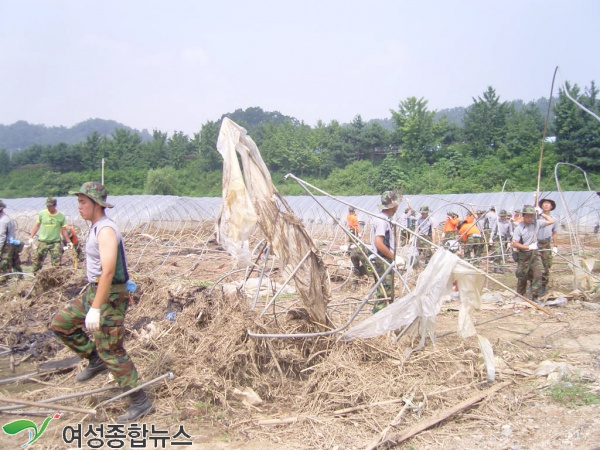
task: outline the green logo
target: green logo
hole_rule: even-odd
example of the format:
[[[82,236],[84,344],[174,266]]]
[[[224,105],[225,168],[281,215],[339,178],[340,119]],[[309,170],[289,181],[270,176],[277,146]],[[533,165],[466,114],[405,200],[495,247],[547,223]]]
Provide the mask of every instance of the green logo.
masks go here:
[[[21,446],[24,448],[30,444],[34,442],[43,434],[51,420],[60,418],[60,414],[57,412],[51,417],[47,417],[42,424],[39,430],[34,422],[26,419],[22,419],[7,423],[2,428],[5,433],[10,435],[14,435],[24,430],[29,430],[29,441]]]

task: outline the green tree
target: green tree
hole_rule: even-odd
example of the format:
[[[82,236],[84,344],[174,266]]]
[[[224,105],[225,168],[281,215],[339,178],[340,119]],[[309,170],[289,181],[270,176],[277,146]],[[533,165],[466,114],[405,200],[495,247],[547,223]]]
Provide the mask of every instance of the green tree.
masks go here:
[[[177,195],[178,189],[178,178],[177,171],[171,167],[164,167],[166,168],[152,169],[148,171],[144,191],[145,194],[156,195]]]
[[[556,116],[555,122],[557,143],[557,155],[563,161],[578,165],[585,170],[600,170],[600,122],[593,116],[581,108],[569,99],[564,91],[560,89],[558,101],[555,108]],[[590,88],[586,89],[583,95],[579,95],[580,90],[576,84],[571,88],[567,82],[565,86],[571,97],[576,99],[583,107],[600,116],[600,103],[598,99],[598,90],[592,81]]]
[[[153,137],[151,141],[141,144],[139,151],[140,153],[140,159],[138,162],[138,166],[151,169],[154,169],[167,166],[170,163],[167,155],[167,133],[165,133],[155,129],[153,132]]]
[[[184,167],[187,160],[191,158],[193,153],[193,147],[190,143],[188,136],[182,132],[178,131],[171,136],[167,142],[167,153],[170,165],[176,169],[180,169]]]
[[[473,104],[468,107],[464,119],[464,130],[467,141],[472,145],[474,157],[478,157],[484,155],[493,154],[504,140],[506,132],[506,120],[510,110],[510,105],[505,102],[501,102],[499,97],[490,85],[484,93],[482,98],[473,99]]]
[[[400,103],[398,111],[391,110],[392,118],[395,124],[395,143],[401,145],[401,155],[404,163],[414,167],[427,161],[430,160],[432,154],[439,144],[441,140],[442,134],[436,126],[434,121],[435,111],[429,111],[427,107],[428,101],[414,97],[410,97]]]
[[[217,150],[217,143],[221,122],[207,121],[202,127],[200,133],[195,133],[191,143],[193,151],[198,154],[198,158],[193,164],[197,165],[198,170],[203,171],[221,170],[223,161],[222,157]]]

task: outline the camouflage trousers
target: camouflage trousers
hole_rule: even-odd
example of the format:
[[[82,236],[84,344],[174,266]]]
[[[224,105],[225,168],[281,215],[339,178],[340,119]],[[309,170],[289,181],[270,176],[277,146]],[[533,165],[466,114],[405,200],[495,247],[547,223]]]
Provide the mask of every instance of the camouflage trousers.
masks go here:
[[[386,271],[391,261],[386,260],[385,262],[381,259],[376,257],[366,246],[361,244],[352,250],[351,255],[351,260],[354,267],[353,273],[358,276],[371,275],[376,283]],[[376,292],[377,299],[393,298],[392,288],[393,280],[393,273],[389,273],[382,280],[379,287]],[[374,313],[388,305],[386,301],[377,302],[373,309]]]
[[[89,285],[82,297],[75,298],[54,316],[50,328],[60,340],[82,358],[88,358],[95,348],[119,385],[119,386],[133,388],[140,384],[136,368],[123,346],[125,331],[124,321],[130,298],[126,292],[116,293],[110,293],[108,301],[101,306],[101,330],[91,333],[91,339],[83,329],[85,322],[85,317],[95,297],[95,286]]]
[[[444,244],[447,242],[451,240],[455,240],[457,235],[457,232],[455,231],[448,231],[443,234],[442,243]]]
[[[33,268],[34,273],[40,270],[46,257],[49,252],[51,261],[52,266],[58,267],[60,264],[63,251],[61,241],[53,242],[42,242],[38,241]]]
[[[16,246],[11,244],[5,243],[0,254],[0,274],[5,274],[13,272],[22,272],[21,262],[20,257],[20,253],[23,247],[23,244]]]
[[[522,251],[518,253],[518,262],[516,271],[517,285],[517,293],[525,296],[527,289],[527,282],[531,280],[532,294],[536,298],[540,295],[542,286],[542,280],[543,266],[540,255],[536,249],[531,251],[523,252]]]
[[[549,240],[546,242],[542,241],[538,241],[538,250],[544,250],[539,252],[540,254],[543,267],[542,276],[542,287],[545,288],[547,287],[550,277],[550,270],[552,266],[553,262],[553,255],[551,250],[552,246],[551,241]]]
[[[483,239],[480,237],[475,237],[475,235],[468,235],[465,248],[465,258],[472,253],[474,258],[478,258],[482,256],[485,252],[484,248]]]
[[[418,238],[417,243],[417,247],[419,255],[425,265],[427,265],[433,254],[431,244],[428,242]],[[433,240],[431,236],[424,235],[423,238],[428,239],[429,241]]]

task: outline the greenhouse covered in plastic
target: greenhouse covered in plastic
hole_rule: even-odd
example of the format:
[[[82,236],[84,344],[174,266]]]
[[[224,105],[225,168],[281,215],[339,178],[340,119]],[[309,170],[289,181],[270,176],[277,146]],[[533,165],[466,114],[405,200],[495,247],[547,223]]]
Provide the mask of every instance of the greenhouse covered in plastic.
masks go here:
[[[221,197],[187,197],[148,195],[109,196],[108,201],[115,206],[106,212],[125,232],[138,228],[149,227],[153,229],[188,229],[201,222],[213,221],[217,218],[222,202]],[[469,209],[488,211],[492,206],[498,212],[505,210],[511,213],[534,201],[533,192],[505,192],[501,193],[491,193],[405,196],[400,205],[397,216],[401,214],[407,206],[407,198],[414,210],[418,212],[421,206],[428,206],[435,225],[441,224],[445,220],[447,212],[454,211],[462,218],[466,216]],[[338,222],[344,224],[349,204],[355,206],[360,221],[369,224],[371,215],[378,213],[379,196],[349,196],[333,197],[321,195],[315,196],[306,195],[285,197],[296,215],[309,229],[311,224],[334,224]],[[553,213],[565,230],[570,225],[586,233],[596,231],[600,220],[600,198],[595,191],[541,192],[540,198],[550,198],[556,202],[556,209]],[[14,219],[21,237],[33,227],[37,213],[45,207],[45,198],[4,199],[7,206],[6,213]],[[58,197],[58,209],[64,213],[69,223],[85,229],[85,223],[78,214],[76,196]]]

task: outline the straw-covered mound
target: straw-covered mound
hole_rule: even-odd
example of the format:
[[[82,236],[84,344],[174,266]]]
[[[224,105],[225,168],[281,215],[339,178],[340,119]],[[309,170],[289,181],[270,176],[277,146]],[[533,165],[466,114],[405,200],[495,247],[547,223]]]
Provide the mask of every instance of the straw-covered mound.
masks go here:
[[[347,343],[337,342],[338,336],[303,339],[264,339],[248,337],[247,331],[291,334],[318,330],[305,320],[301,310],[271,318],[250,310],[248,300],[239,295],[227,296],[220,290],[186,282],[164,282],[151,277],[137,277],[139,290],[132,299],[128,316],[126,346],[145,382],[171,371],[175,379],[158,383],[148,389],[158,409],[151,421],[163,420],[168,423],[200,421],[221,428],[232,436],[245,439],[261,438],[306,448],[327,448],[334,443],[342,448],[351,448],[359,442],[367,443],[392,421],[406,400],[411,409],[405,420],[414,421],[462,400],[487,387],[481,359],[476,345],[450,336],[406,360],[403,347],[386,338]],[[9,302],[3,314],[2,343],[14,347],[40,335],[38,361],[56,360],[73,356],[69,351],[48,336],[47,327],[52,316],[64,302],[80,292],[85,280],[70,269],[44,269],[36,278],[30,295],[23,289],[18,300]],[[523,399],[515,388],[476,408],[477,427],[500,422],[521,404]],[[73,385],[73,370],[44,377],[44,385],[54,385],[75,392],[84,388]],[[111,421],[126,405],[121,400],[100,409],[92,421]],[[77,406],[91,407],[116,393],[112,392],[77,400]],[[50,396],[46,389],[30,392],[25,397],[39,400]],[[111,383],[104,377],[99,377],[94,385]]]

